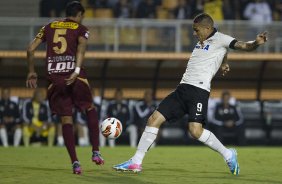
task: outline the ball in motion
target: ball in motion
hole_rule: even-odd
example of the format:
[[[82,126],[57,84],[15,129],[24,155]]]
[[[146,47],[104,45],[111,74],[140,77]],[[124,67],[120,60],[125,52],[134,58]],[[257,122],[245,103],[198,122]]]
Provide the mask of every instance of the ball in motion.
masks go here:
[[[122,126],[121,122],[117,119],[113,117],[111,117],[106,119],[102,122],[101,127],[101,131],[104,137],[108,138],[109,139],[114,139],[118,138],[121,135],[122,131]]]

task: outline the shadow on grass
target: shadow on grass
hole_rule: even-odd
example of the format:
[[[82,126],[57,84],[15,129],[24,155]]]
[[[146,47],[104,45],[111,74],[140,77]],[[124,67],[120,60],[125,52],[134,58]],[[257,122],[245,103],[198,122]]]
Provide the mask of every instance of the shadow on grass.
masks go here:
[[[258,176],[252,176],[256,178],[250,178],[251,176],[250,177],[245,175],[234,176],[227,172],[217,171],[205,171],[199,172],[191,170],[186,169],[160,168],[149,168],[148,170],[150,173],[154,173],[155,177],[158,177],[169,176],[169,172],[176,172],[186,174],[185,176],[188,178],[190,177],[193,178],[205,179],[207,180],[214,179],[220,181],[226,180],[233,181],[237,183],[247,183],[251,184],[256,183],[278,184],[282,184],[282,182],[280,181],[268,179],[260,179],[256,177]],[[211,176],[213,175],[218,175],[216,176]],[[175,175],[175,173],[171,175]],[[180,177],[179,174],[178,177]]]
[[[70,172],[71,171],[70,169],[56,168],[48,168],[44,167],[46,168],[39,166],[37,167],[33,166],[29,166],[13,165],[0,165],[3,166],[6,168],[15,168],[19,169],[19,168],[27,170],[40,171],[48,171],[46,172],[53,171],[66,171]]]
[[[259,179],[245,178],[245,176],[240,175],[238,176],[234,176],[218,177],[213,176],[205,177],[206,176],[196,177],[199,178],[211,179],[222,180],[229,180],[231,182],[230,180],[235,181],[239,183],[248,183],[252,184],[255,183],[259,183],[276,184],[282,184],[282,182],[281,181],[269,180],[263,179]]]
[[[104,183],[109,183],[122,184],[126,183],[135,184],[145,184],[143,183],[150,184],[158,184],[154,182],[150,182],[143,180],[140,174],[138,174],[130,172],[118,172],[114,171],[112,172],[108,172],[101,176],[102,175],[96,176],[84,176],[79,179],[87,182]]]
[[[97,170],[95,171],[83,171],[83,173],[81,176],[77,176],[71,173],[71,169],[55,168],[49,168],[38,166],[39,167],[34,166],[30,166],[10,165],[0,165],[3,166],[9,170],[14,170],[14,168],[32,171],[31,173],[37,172],[41,172],[42,174],[51,172],[58,171],[57,173],[59,173],[63,174],[62,178],[66,177],[65,173],[66,174],[69,175],[68,178],[77,182],[86,183],[97,183],[101,184],[108,183],[122,184],[126,183],[139,184],[158,184],[154,182],[142,181],[142,176],[141,178],[139,174],[137,174],[130,172],[117,172],[113,170],[112,172],[106,171]],[[53,178],[51,176],[50,178],[50,183]]]

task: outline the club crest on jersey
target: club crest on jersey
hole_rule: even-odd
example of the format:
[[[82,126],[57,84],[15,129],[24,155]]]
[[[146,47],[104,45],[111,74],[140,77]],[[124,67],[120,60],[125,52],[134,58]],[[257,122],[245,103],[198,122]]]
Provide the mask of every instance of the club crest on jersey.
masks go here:
[[[196,45],[195,48],[197,49],[201,49],[209,51],[208,50],[210,45],[208,45],[210,44],[206,45],[203,47],[199,46],[201,45]]]

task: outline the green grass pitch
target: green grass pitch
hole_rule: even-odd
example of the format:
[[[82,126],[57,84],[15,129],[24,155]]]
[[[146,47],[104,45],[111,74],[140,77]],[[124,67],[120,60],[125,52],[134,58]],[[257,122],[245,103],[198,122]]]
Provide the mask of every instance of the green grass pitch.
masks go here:
[[[237,149],[241,172],[239,176],[234,176],[230,174],[228,169],[221,156],[208,148],[203,146],[191,146],[173,147],[161,146],[151,149],[146,156],[143,165],[143,172],[139,174],[121,172],[117,172],[111,169],[112,165],[122,162],[130,158],[136,150],[131,148],[119,146],[115,148],[102,148],[101,151],[106,162],[104,166],[97,166],[92,163],[90,159],[90,147],[77,148],[78,156],[82,165],[83,172],[82,176],[73,175],[70,162],[65,148],[54,147],[54,148],[43,147],[37,148],[0,148],[0,183],[26,184],[70,184],[74,183],[83,184],[142,184],[171,184],[175,183],[180,184],[277,184],[282,184],[282,147],[238,147]]]

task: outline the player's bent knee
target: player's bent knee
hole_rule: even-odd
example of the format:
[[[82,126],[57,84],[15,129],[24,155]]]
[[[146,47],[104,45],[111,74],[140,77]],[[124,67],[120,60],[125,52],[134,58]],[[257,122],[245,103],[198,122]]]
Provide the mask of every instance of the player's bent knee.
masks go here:
[[[64,124],[73,124],[73,120],[72,116],[62,116],[61,119],[61,123]]]
[[[154,112],[149,118],[147,124],[149,126],[159,128],[162,124],[163,123],[165,122],[165,118],[164,117],[160,112],[156,111],[154,111]]]
[[[203,130],[202,125],[199,123],[189,123],[189,132],[191,136],[195,139],[199,139],[202,134]]]

